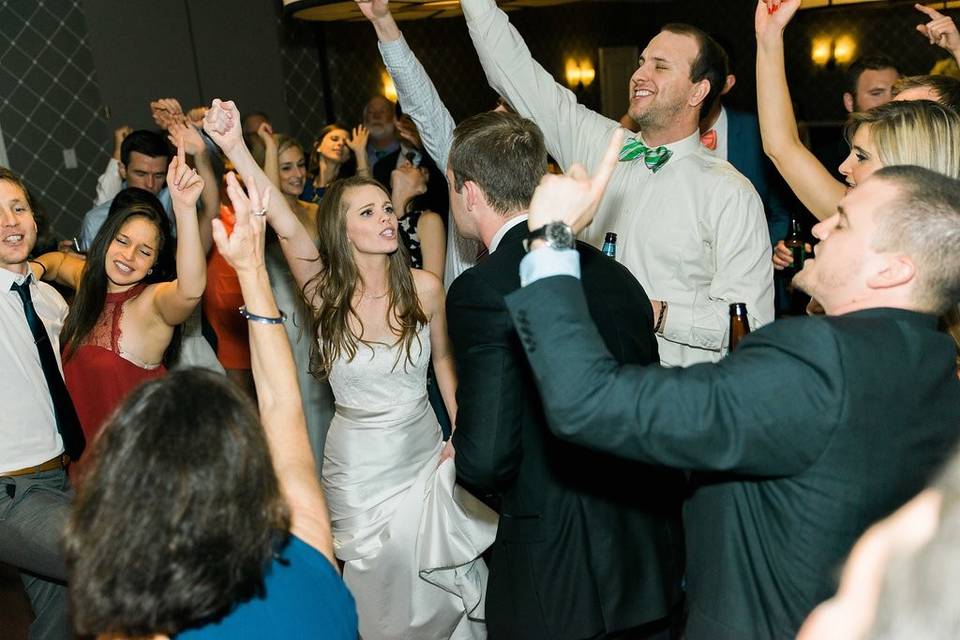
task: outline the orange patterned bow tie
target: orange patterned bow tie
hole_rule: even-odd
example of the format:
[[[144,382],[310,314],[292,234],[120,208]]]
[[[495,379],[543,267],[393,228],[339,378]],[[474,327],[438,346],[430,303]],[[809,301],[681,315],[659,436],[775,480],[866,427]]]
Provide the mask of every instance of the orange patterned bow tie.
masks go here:
[[[716,150],[717,142],[717,135],[716,130],[712,129],[707,132],[701,135],[700,139],[703,146],[704,146],[711,150]]]

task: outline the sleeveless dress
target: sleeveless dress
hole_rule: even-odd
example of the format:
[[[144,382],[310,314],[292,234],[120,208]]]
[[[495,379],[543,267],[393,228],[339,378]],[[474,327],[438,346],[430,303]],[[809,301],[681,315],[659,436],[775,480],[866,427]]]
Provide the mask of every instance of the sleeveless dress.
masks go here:
[[[413,363],[408,362],[402,345],[361,345],[352,361],[341,359],[335,362],[329,377],[336,401],[335,414],[326,438],[322,478],[332,522],[335,553],[344,563],[343,576],[358,605],[360,635],[365,640],[419,640],[487,637],[482,619],[488,569],[478,556],[493,543],[497,525],[496,514],[456,484],[454,461],[450,458],[438,467],[442,443],[439,425],[427,399],[426,374],[430,356],[429,325],[421,328],[411,350]]]
[[[357,640],[357,618],[354,602],[332,564],[318,551],[292,534],[286,546],[274,559],[264,577],[265,594],[239,604],[220,620],[177,634],[175,640],[261,640],[265,638],[343,640]]]
[[[63,362],[64,379],[88,443],[91,443],[103,424],[131,390],[143,382],[164,375],[166,370],[162,363],[149,364],[140,362],[122,350],[121,322],[125,303],[139,295],[147,286],[142,283],[124,292],[107,294],[103,309],[94,327],[69,359]]]
[[[217,337],[217,357],[224,368],[229,369],[247,370],[251,369],[247,321],[238,312],[238,308],[244,304],[236,272],[219,253],[214,245],[207,258],[207,285],[202,298],[203,312]],[[225,204],[220,207],[220,217],[228,234],[232,233],[235,222],[235,215],[232,209]]]

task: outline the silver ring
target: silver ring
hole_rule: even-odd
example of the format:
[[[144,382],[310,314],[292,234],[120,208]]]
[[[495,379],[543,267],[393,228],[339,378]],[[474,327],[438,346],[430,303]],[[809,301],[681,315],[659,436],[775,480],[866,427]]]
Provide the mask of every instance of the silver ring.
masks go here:
[[[267,208],[262,208],[261,210],[257,211],[252,211],[252,214],[256,216],[266,216],[267,212]]]

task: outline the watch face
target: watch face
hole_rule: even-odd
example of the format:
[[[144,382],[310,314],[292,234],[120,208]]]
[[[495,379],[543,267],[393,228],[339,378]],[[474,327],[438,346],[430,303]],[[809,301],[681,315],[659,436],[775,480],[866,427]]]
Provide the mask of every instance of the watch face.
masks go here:
[[[567,224],[560,222],[554,222],[545,226],[547,244],[557,248],[572,248],[575,246],[572,230]]]

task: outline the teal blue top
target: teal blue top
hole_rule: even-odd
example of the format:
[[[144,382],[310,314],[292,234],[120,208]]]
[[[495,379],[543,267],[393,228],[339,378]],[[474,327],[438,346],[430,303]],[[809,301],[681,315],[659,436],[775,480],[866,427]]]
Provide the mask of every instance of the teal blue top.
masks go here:
[[[288,544],[273,561],[265,576],[265,596],[251,599],[240,604],[219,621],[178,634],[176,640],[241,639],[285,638],[290,639],[358,640],[358,622],[354,600],[330,561],[318,551],[291,534]]]

